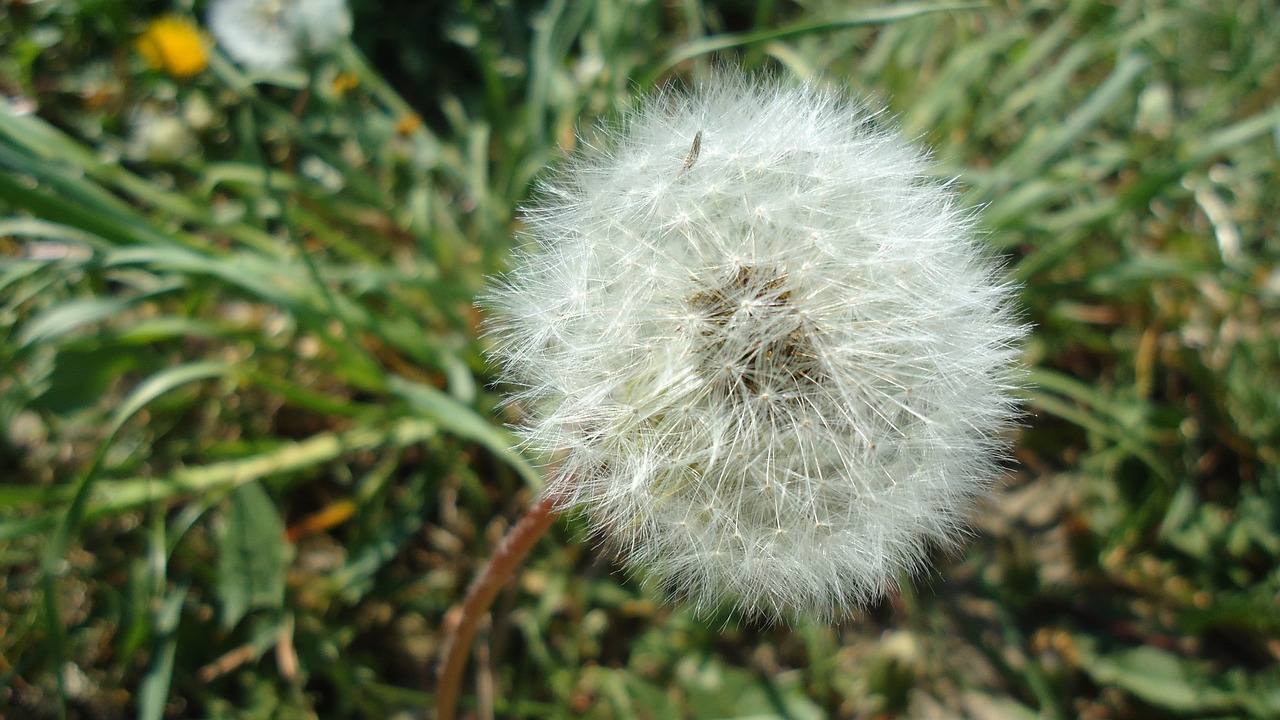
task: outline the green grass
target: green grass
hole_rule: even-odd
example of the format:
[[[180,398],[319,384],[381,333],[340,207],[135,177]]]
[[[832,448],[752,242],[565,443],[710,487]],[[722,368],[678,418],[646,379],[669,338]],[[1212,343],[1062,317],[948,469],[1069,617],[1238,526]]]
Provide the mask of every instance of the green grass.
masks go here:
[[[384,718],[429,707],[441,618],[539,485],[538,472],[512,449],[484,365],[473,298],[516,240],[518,204],[593,124],[659,83],[702,76],[720,62],[819,80],[884,102],[908,134],[934,146],[939,178],[955,178],[1019,282],[1029,322],[1027,412],[1008,480],[977,520],[973,541],[897,598],[833,626],[757,627],[726,617],[698,619],[621,572],[570,517],[542,541],[484,629],[463,705],[507,717],[1280,718],[1280,121],[1280,8],[1267,0],[1097,0],[895,4],[683,3],[356,3],[356,43],[302,71],[257,84],[223,57],[186,82],[149,69],[130,44],[145,23],[124,0],[50,1],[0,9],[0,225],[0,715],[8,717]],[[142,116],[175,113],[191,128],[186,152],[167,158],[130,137]]]

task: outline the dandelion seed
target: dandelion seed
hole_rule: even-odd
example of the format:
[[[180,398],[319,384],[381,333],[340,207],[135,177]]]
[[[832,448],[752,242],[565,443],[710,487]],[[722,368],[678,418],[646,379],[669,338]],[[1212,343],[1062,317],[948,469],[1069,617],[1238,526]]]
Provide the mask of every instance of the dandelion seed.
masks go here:
[[[151,68],[163,71],[176,78],[183,79],[199,74],[207,67],[206,40],[195,25],[183,17],[170,15],[158,18],[152,21],[136,41],[135,46]]]
[[[1010,308],[1012,289],[975,239],[970,216],[956,207],[951,188],[925,179],[926,155],[903,141],[865,108],[812,87],[723,77],[688,94],[664,93],[633,112],[595,155],[582,155],[545,186],[541,200],[526,212],[532,243],[488,299],[501,377],[519,387],[511,397],[531,418],[521,430],[527,445],[556,458],[547,491],[561,509],[580,508],[632,567],[643,569],[702,608],[728,603],[752,615],[832,617],[846,607],[867,604],[892,589],[900,573],[919,570],[930,545],[951,545],[962,531],[965,516],[998,472],[1002,432],[1012,423],[1015,346],[1025,331]]]
[[[305,53],[313,54],[323,52],[350,34],[352,22],[346,0],[213,0],[209,7],[207,19],[210,30],[228,55],[246,67],[262,70],[271,70],[296,65]]]
[[[701,146],[702,132],[700,129],[694,136],[690,150],[686,157],[681,169],[681,173],[688,171],[697,160]]]

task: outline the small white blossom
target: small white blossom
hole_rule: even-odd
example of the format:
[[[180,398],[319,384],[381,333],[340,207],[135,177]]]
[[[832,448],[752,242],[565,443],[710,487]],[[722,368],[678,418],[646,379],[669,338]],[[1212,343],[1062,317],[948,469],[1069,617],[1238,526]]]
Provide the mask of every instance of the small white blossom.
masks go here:
[[[346,0],[212,0],[208,11],[207,20],[210,30],[228,55],[247,67],[263,70],[276,69],[296,65],[303,53],[320,53],[351,34],[352,21]]]
[[[488,300],[502,378],[520,387],[512,397],[531,417],[522,432],[529,446],[558,456],[548,489],[564,508],[580,507],[634,568],[643,568],[702,608],[727,602],[750,615],[831,617],[846,606],[867,604],[891,589],[900,573],[918,570],[930,545],[950,545],[962,531],[965,514],[998,473],[1003,432],[1014,419],[1015,345],[1025,331],[1010,307],[1012,288],[976,240],[969,215],[956,208],[951,188],[925,179],[926,157],[860,106],[814,88],[723,77],[688,94],[662,93],[631,114],[598,151],[580,156],[548,184],[527,218],[533,241]]]
[[[132,115],[130,133],[125,155],[131,159],[165,163],[178,161],[198,153],[201,148],[192,128],[182,117],[147,106],[142,106]]]

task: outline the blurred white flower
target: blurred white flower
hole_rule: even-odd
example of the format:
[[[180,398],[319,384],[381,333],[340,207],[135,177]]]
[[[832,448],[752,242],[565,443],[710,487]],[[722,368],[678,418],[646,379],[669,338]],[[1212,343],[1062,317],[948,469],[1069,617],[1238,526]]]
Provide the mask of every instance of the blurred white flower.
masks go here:
[[[522,431],[529,446],[558,456],[548,489],[564,508],[580,507],[633,567],[649,569],[664,585],[704,607],[728,603],[749,614],[775,618],[797,614],[823,618],[875,600],[894,586],[899,574],[918,570],[930,545],[949,545],[962,531],[965,515],[999,471],[1003,432],[1014,420],[1015,346],[1025,331],[1010,306],[1013,289],[975,239],[970,216],[955,207],[952,189],[924,178],[927,158],[860,106],[814,88],[723,77],[688,94],[662,93],[631,114],[596,153],[580,156],[546,186],[527,218],[533,241],[488,300],[502,378],[520,387],[512,397],[531,417]]]
[[[208,9],[207,22],[212,33],[229,56],[247,67],[267,70],[296,65],[303,54],[322,52],[350,34],[352,27],[352,19],[345,0],[212,0]]]
[[[149,106],[143,106],[131,116],[129,140],[124,154],[131,159],[165,163],[189,158],[200,151],[199,143],[192,128],[183,118],[176,114],[156,109]]]

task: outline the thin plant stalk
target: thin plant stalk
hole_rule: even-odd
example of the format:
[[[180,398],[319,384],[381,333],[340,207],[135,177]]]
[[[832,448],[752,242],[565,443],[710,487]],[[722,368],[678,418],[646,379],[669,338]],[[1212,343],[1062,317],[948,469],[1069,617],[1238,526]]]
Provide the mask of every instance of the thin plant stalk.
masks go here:
[[[555,501],[550,495],[544,495],[527,512],[502,540],[487,564],[473,582],[461,604],[450,611],[445,622],[445,637],[436,693],[436,720],[454,720],[457,700],[471,645],[479,623],[493,603],[500,591],[539,539],[555,521],[559,514],[554,509]]]

